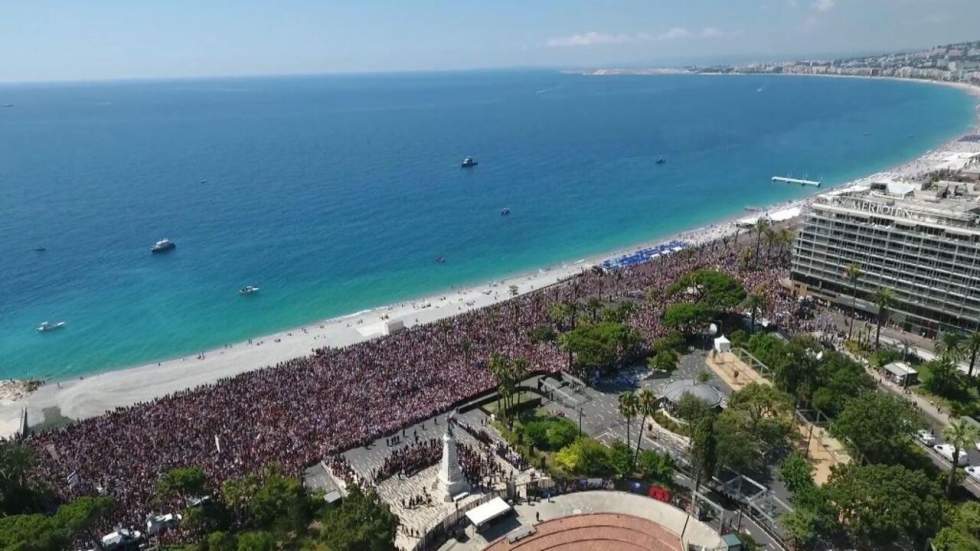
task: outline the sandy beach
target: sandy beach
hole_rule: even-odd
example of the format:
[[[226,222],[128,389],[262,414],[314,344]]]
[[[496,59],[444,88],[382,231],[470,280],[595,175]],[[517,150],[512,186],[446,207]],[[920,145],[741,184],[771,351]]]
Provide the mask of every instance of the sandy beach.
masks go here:
[[[770,206],[759,212],[739,216],[657,240],[487,283],[326,320],[185,357],[118,370],[72,380],[47,383],[28,393],[21,382],[11,381],[0,386],[0,436],[11,436],[18,429],[21,413],[26,408],[30,425],[44,420],[44,411],[56,407],[64,417],[82,419],[182,390],[205,384],[308,354],[315,348],[344,346],[385,335],[387,320],[399,320],[407,327],[428,323],[505,300],[517,293],[523,294],[557,283],[590,268],[602,260],[642,247],[678,239],[694,245],[719,239],[736,232],[738,223],[748,223],[762,214],[781,221],[797,216],[805,205],[819,194],[802,200]],[[959,137],[908,163],[837,186],[820,195],[865,187],[875,181],[906,180],[934,170],[959,168],[980,151],[980,143],[959,141]],[[962,88],[980,98],[980,87],[951,83],[937,83]]]

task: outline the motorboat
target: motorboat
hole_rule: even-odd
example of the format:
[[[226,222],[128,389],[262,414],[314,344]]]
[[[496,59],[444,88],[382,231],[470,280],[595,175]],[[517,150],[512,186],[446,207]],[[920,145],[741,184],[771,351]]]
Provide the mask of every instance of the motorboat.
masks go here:
[[[54,331],[62,328],[66,325],[65,321],[52,322],[44,321],[35,329],[41,333]]]
[[[511,212],[509,208],[504,208],[500,211],[500,215],[503,216],[508,216],[512,213]]]
[[[44,247],[37,247],[32,250],[35,252],[45,252],[47,249]]]
[[[474,167],[478,165],[478,162],[474,159],[470,157],[467,157],[462,161],[461,166],[463,168],[467,168]]]
[[[656,160],[656,164],[658,165],[662,165],[666,164],[666,159],[664,158],[659,158]]]
[[[239,295],[246,296],[254,294],[258,292],[259,288],[251,285],[247,285],[239,289]]]
[[[167,252],[172,250],[176,248],[176,244],[168,239],[164,238],[156,242],[154,246],[151,249],[151,253],[156,254]]]
[[[435,262],[439,264],[443,264],[446,262],[446,258],[443,256],[439,256],[435,258]]]

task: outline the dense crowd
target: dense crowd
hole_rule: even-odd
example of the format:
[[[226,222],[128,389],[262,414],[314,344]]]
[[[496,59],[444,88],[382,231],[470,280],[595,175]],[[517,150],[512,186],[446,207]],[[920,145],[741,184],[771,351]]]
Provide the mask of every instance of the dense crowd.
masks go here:
[[[807,322],[796,318],[797,298],[776,283],[787,271],[775,261],[760,262],[760,267],[746,265],[737,245],[714,242],[642,265],[609,273],[593,270],[561,283],[485,308],[388,336],[337,349],[318,349],[304,357],[115,411],[30,438],[40,458],[35,474],[65,497],[101,488],[120,505],[114,521],[135,526],[152,507],[154,485],[163,472],[179,466],[200,465],[215,484],[254,471],[269,463],[278,463],[288,474],[299,475],[305,466],[398,431],[404,427],[443,412],[496,386],[487,366],[492,353],[527,359],[534,372],[555,372],[567,367],[567,356],[553,344],[529,339],[530,330],[541,325],[554,323],[549,314],[556,303],[583,303],[593,296],[610,303],[630,299],[638,306],[628,320],[648,341],[667,333],[660,321],[666,300],[649,298],[648,289],[665,289],[681,275],[700,267],[712,267],[734,274],[747,288],[766,293],[765,315],[776,323],[798,329]],[[753,241],[744,236],[738,246],[750,248]],[[66,481],[75,472],[78,483],[69,488]],[[428,462],[431,443],[420,452]],[[406,470],[405,465],[392,465],[389,469]]]

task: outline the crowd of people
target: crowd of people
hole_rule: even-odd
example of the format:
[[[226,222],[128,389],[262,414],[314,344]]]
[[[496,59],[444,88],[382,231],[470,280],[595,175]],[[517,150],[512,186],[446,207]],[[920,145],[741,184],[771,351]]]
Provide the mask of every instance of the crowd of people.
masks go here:
[[[555,344],[529,338],[532,328],[556,323],[550,314],[556,303],[582,303],[593,297],[612,302],[630,299],[638,305],[627,321],[649,341],[667,333],[660,321],[667,301],[663,298],[649,299],[648,289],[665,289],[683,274],[700,267],[718,268],[739,278],[747,289],[761,289],[768,295],[764,315],[779,324],[802,328],[803,321],[795,320],[796,298],[777,284],[787,270],[776,261],[746,265],[738,247],[751,248],[751,238],[743,237],[740,244],[713,242],[634,267],[611,272],[592,270],[560,283],[485,308],[343,348],[314,350],[310,355],[114,411],[29,438],[40,457],[34,473],[65,498],[101,487],[118,505],[113,522],[136,526],[153,507],[154,486],[161,475],[172,468],[193,465],[203,468],[214,484],[258,470],[261,466],[275,462],[287,473],[299,476],[304,467],[326,458],[346,474],[339,452],[362,445],[443,412],[497,386],[487,366],[492,353],[526,359],[533,372],[556,372],[568,367],[568,356]],[[409,470],[412,465],[393,459],[377,476]],[[489,468],[482,453],[468,458],[463,451],[459,454],[481,472]],[[417,450],[427,461],[442,448],[427,442]],[[68,487],[69,474],[77,482]]]
[[[382,464],[372,474],[372,478],[375,484],[394,476],[409,477],[421,470],[436,463],[440,460],[442,452],[442,442],[435,437],[421,442],[416,442],[395,450],[385,458]]]

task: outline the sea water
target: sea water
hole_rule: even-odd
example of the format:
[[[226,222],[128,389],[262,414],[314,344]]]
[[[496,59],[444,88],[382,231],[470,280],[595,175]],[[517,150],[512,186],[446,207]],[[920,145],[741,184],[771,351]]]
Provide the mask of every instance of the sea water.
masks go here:
[[[586,76],[547,71],[493,72],[160,81],[0,86],[0,122],[0,377],[65,378],[189,354],[317,320],[533,269],[660,237],[741,213],[744,208],[799,198],[816,190],[770,183],[773,175],[807,177],[833,185],[906,161],[968,129],[974,121],[974,101],[961,91],[941,86],[896,81],[766,76]],[[165,236],[178,244],[170,254],[150,255],[150,246]],[[63,330],[42,334],[34,330],[41,321],[68,321]],[[237,289],[251,283],[261,292],[243,299]],[[480,163],[469,170],[459,166],[466,155]]]

